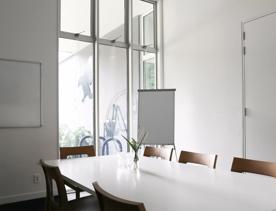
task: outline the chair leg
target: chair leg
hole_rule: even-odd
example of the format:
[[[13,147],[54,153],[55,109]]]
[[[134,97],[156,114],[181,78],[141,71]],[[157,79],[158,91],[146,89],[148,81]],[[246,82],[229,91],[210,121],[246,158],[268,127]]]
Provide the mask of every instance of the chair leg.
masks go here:
[[[76,199],[80,199],[80,192],[78,191],[76,191]]]

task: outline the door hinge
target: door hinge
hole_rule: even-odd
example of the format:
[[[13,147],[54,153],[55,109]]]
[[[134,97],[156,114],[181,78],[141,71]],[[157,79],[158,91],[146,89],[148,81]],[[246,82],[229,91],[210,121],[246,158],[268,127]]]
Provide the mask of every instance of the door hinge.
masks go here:
[[[242,37],[243,35],[243,40],[247,39],[246,38],[246,33],[244,31],[243,33]]]
[[[244,116],[247,116],[247,108],[244,108]]]
[[[243,50],[243,55],[246,55],[246,47],[244,45]]]

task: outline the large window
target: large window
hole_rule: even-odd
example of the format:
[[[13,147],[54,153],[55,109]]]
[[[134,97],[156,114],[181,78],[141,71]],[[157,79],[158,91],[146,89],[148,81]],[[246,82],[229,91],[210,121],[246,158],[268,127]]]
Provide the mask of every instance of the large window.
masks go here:
[[[96,145],[98,155],[106,155],[129,150],[122,136],[136,137],[137,131],[138,89],[157,89],[158,62],[157,37],[158,0],[81,0],[60,0],[59,64],[59,128],[60,146]]]

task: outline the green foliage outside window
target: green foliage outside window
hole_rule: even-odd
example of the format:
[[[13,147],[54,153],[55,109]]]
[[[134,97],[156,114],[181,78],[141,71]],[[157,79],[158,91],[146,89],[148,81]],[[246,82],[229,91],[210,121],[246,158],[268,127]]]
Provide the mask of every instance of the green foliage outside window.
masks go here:
[[[68,127],[67,125],[64,125],[59,128],[59,139],[60,147],[69,147],[78,146],[80,145],[80,141],[83,137],[88,135],[92,136],[91,132],[85,128],[83,127],[78,127],[73,129]]]
[[[144,62],[144,74],[143,72],[144,76],[144,88],[147,89],[155,89],[156,82],[155,73],[155,67],[153,59],[145,61]]]

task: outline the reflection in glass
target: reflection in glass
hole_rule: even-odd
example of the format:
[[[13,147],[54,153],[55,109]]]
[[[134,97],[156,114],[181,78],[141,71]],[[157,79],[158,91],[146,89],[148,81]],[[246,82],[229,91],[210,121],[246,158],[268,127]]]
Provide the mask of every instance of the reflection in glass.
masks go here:
[[[125,25],[124,16],[125,16],[124,9],[124,0],[100,0],[99,3],[99,37],[105,39],[124,42],[125,40],[125,28],[124,23]]]
[[[64,39],[60,38],[59,41],[59,138],[60,146],[79,146],[82,140],[82,145],[92,144],[93,112],[93,91],[92,84],[93,80],[92,71],[92,44],[88,43]],[[85,140],[86,144],[83,144]]]
[[[126,141],[122,137],[122,135],[127,136],[127,80],[126,57],[126,49],[107,46],[99,46],[99,114],[100,142],[98,146],[99,152],[100,155],[104,155],[113,154],[122,151],[127,151],[127,145]]]
[[[154,30],[153,9],[153,4],[140,0],[133,0],[133,15],[132,19],[133,35],[133,43],[136,44],[148,46],[154,47]]]
[[[74,33],[79,33],[83,35],[91,35],[90,28],[90,8],[91,8],[90,4],[91,0],[80,0],[82,1],[76,0],[61,0],[61,10],[60,8],[61,14],[61,24],[60,22],[61,31],[70,32],[76,34]]]
[[[155,62],[155,56],[151,56],[153,57],[143,60],[143,88],[146,89],[155,89],[156,87],[156,79]],[[153,53],[152,55],[154,55]]]
[[[150,13],[144,16],[143,19],[143,45],[147,46],[154,47],[154,34],[153,17],[153,12],[150,12]]]

